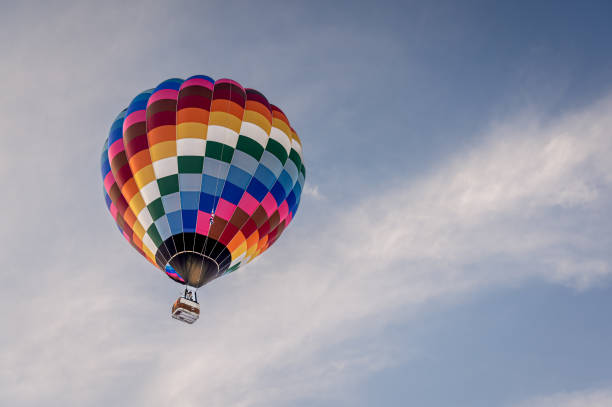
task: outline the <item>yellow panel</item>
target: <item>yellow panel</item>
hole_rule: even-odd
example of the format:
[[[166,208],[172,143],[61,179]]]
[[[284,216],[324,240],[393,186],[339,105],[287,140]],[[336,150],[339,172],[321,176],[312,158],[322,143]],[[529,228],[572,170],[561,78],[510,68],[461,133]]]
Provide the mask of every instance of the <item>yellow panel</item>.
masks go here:
[[[175,139],[171,141],[166,141],[158,143],[150,147],[149,149],[151,156],[152,161],[154,162],[165,158],[172,157],[177,155],[176,143]]]
[[[299,137],[295,131],[292,131],[291,135],[293,140],[295,140],[301,147],[302,145],[301,141]]]
[[[149,165],[139,171],[135,174],[134,173],[134,177],[139,188],[142,188],[152,181],[156,179],[152,165]]]
[[[226,127],[233,130],[237,133],[239,133],[242,121],[235,116],[231,114],[223,112],[212,112],[210,115],[210,120],[209,125],[216,125]]]
[[[235,251],[231,253],[232,255],[232,260],[234,260],[239,257],[244,253],[245,253],[247,248],[246,241],[244,241]]]
[[[136,221],[133,228],[134,233],[142,240],[146,232],[140,223],[141,222]],[[143,245],[143,250],[146,246]]]
[[[259,241],[258,246],[258,252],[262,252],[260,251],[267,245],[268,239],[268,235],[266,235]]]
[[[245,115],[243,121],[253,123],[260,127],[269,135],[271,128],[271,124],[269,120],[264,116],[257,112],[250,110],[246,110]]]
[[[257,231],[255,231],[247,240],[247,256],[249,256],[253,254],[257,249],[259,239],[259,235]]]
[[[148,261],[152,263],[155,267],[159,267],[158,266],[155,261],[155,257],[153,253],[143,244],[143,251],[145,254]]]
[[[291,139],[290,135],[292,134],[290,127],[283,121],[277,118],[274,118],[273,121],[272,125],[280,130],[285,133],[289,140]]]
[[[177,125],[177,132],[176,138],[179,139],[189,138],[200,139],[206,140],[206,138],[208,127],[206,124],[193,122],[185,122]]]
[[[229,243],[227,246],[228,250],[230,250],[232,257],[232,261],[238,257],[247,250],[247,244],[243,234],[239,231]]]
[[[134,195],[134,197],[130,200],[129,205],[132,210],[135,214],[139,214],[141,210],[145,207],[145,203],[139,191],[138,193]]]

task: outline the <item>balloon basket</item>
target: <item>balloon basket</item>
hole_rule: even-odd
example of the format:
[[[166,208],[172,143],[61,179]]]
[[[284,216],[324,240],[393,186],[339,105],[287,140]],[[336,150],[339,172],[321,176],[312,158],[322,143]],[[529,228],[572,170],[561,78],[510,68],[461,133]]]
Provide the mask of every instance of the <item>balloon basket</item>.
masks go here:
[[[189,324],[193,324],[199,317],[200,311],[200,307],[197,302],[183,297],[179,297],[175,302],[172,308],[171,314],[173,318]]]

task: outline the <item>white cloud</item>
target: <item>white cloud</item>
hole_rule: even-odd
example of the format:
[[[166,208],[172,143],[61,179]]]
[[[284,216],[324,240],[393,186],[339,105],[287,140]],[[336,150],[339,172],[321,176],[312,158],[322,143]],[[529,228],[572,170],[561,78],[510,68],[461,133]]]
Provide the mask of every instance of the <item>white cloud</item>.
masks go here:
[[[381,184],[378,196],[359,202],[342,213],[314,187],[307,186],[303,194],[317,202],[312,210],[304,204],[294,224],[275,248],[247,268],[213,283],[200,292],[203,314],[196,326],[182,326],[167,315],[176,290],[125,244],[111,226],[110,216],[104,217],[97,168],[97,156],[103,136],[91,131],[103,127],[103,114],[92,113],[104,85],[131,94],[117,78],[128,73],[144,82],[161,74],[141,71],[143,53],[130,53],[139,46],[151,51],[156,43],[149,35],[165,22],[167,13],[137,18],[141,6],[130,9],[129,20],[99,15],[95,32],[105,26],[119,49],[106,47],[107,41],[75,43],[68,41],[89,28],[88,10],[63,14],[52,23],[65,47],[57,47],[41,27],[33,38],[16,35],[17,45],[7,59],[20,63],[19,70],[7,65],[4,73],[17,72],[15,83],[4,82],[5,95],[18,94],[17,101],[6,101],[8,116],[0,125],[4,134],[33,136],[18,138],[2,154],[2,176],[16,196],[3,201],[2,213],[20,214],[4,218],[2,237],[7,278],[0,297],[0,405],[129,405],[235,406],[284,405],[305,398],[333,398],[352,403],[336,391],[344,381],[366,376],[411,355],[413,350],[386,342],[379,334],[387,323],[403,321],[431,302],[441,302],[494,285],[540,278],[585,290],[609,277],[610,220],[612,172],[612,102],[608,100],[546,123],[535,114],[504,121],[484,132],[482,145],[460,151],[429,174],[390,190]],[[52,66],[38,63],[32,38],[42,39]],[[25,107],[48,114],[45,120],[29,120],[31,112],[22,113]],[[85,56],[76,69],[65,71],[75,55]],[[318,222],[324,206],[331,223]],[[40,77],[56,79],[47,89]],[[366,35],[352,41],[379,41]],[[65,50],[53,60],[56,50]],[[105,80],[90,80],[100,74]]]
[[[597,248],[609,244],[604,208],[610,205],[611,102],[607,101],[543,125],[533,120],[511,120],[488,131],[481,146],[463,152],[416,182],[363,201],[328,225],[312,224],[316,216],[303,207],[302,217],[270,253],[244,269],[201,290],[203,316],[195,327],[180,326],[168,317],[160,294],[170,286],[160,278],[146,278],[146,267],[106,225],[102,234],[89,236],[78,242],[60,233],[62,251],[35,282],[54,289],[38,293],[14,314],[8,304],[17,298],[9,295],[2,300],[4,327],[20,339],[1,347],[0,356],[4,369],[0,378],[0,400],[15,405],[38,405],[41,399],[56,400],[57,404],[95,404],[109,401],[109,389],[122,387],[123,402],[161,405],[170,404],[224,406],[285,405],[305,397],[335,398],[351,404],[346,395],[333,392],[343,381],[365,376],[411,354],[409,349],[395,349],[378,335],[386,323],[403,320],[431,301],[446,301],[479,288],[537,277],[585,289],[610,275],[609,259]],[[96,248],[111,241],[118,257],[101,259]],[[367,343],[353,348],[340,345],[358,338]],[[130,292],[144,284],[143,292],[133,297]]]
[[[311,186],[310,184],[306,184],[303,189],[302,194],[303,196],[307,196],[313,199],[318,201],[326,199],[324,195],[319,191],[319,187],[317,185]]]
[[[571,392],[562,392],[544,396],[535,397],[515,405],[515,407],[608,407],[612,405],[612,388],[601,388],[595,389]]]
[[[329,225],[296,224],[270,253],[244,269],[201,290],[203,316],[195,327],[179,326],[167,317],[159,294],[130,295],[131,288],[143,283],[145,265],[136,262],[117,241],[117,250],[130,259],[130,266],[107,272],[125,260],[107,259],[92,267],[87,259],[98,254],[85,246],[78,257],[49,266],[85,273],[52,292],[44,292],[24,308],[23,315],[32,315],[30,322],[8,315],[10,329],[18,329],[22,340],[0,350],[5,372],[1,394],[26,404],[36,404],[41,397],[71,403],[105,400],[105,390],[127,379],[125,400],[133,403],[199,405],[204,399],[209,406],[285,405],[305,397],[346,398],[333,392],[342,382],[367,375],[392,363],[399,356],[407,357],[411,351],[394,349],[377,335],[388,322],[403,320],[429,302],[447,300],[483,287],[535,276],[585,289],[610,275],[608,259],[596,249],[610,240],[600,228],[582,226],[606,220],[600,209],[609,205],[611,138],[610,101],[605,102],[545,125],[519,119],[490,129],[482,146],[460,153],[448,163],[415,183],[361,202]],[[358,338],[370,343],[353,348],[340,345]],[[139,377],[124,378],[123,371],[140,371]],[[161,287],[166,282],[156,279],[144,284]],[[122,274],[127,283],[119,285],[112,278]],[[74,386],[69,394],[62,391],[68,381]],[[103,234],[97,244],[114,236]],[[317,218],[304,209],[303,217]],[[85,310],[75,316],[73,309]]]

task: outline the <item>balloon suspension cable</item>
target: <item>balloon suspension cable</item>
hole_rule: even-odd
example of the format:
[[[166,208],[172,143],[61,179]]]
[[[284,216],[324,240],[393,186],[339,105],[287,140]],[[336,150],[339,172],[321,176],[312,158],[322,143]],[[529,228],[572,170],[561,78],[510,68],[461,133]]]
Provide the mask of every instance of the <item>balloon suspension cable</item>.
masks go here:
[[[184,288],[183,298],[193,301],[197,303],[197,288],[191,287],[186,284],[185,285],[185,290]]]

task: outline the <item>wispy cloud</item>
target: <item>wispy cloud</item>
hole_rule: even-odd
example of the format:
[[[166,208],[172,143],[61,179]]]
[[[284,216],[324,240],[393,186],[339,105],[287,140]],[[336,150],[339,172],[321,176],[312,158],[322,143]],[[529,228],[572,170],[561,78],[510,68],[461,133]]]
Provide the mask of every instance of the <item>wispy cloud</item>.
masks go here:
[[[591,389],[587,390],[570,392],[561,392],[550,395],[535,397],[516,404],[514,407],[607,407],[612,405],[612,387],[605,387],[603,388]]]
[[[385,324],[403,321],[429,303],[450,300],[489,286],[538,278],[586,289],[610,275],[607,214],[611,203],[612,101],[605,101],[545,123],[535,115],[524,116],[491,126],[482,137],[482,145],[461,151],[416,181],[386,191],[382,185],[379,195],[356,204],[327,224],[316,225],[316,215],[302,210],[309,223],[297,223],[269,253],[248,267],[201,290],[203,316],[195,327],[180,326],[165,316],[167,309],[161,302],[167,281],[144,277],[146,267],[111,230],[76,243],[70,235],[59,233],[57,246],[78,254],[57,258],[36,282],[50,288],[20,306],[18,317],[6,310],[15,297],[3,298],[5,328],[19,334],[1,339],[0,402],[12,405],[39,405],[41,400],[55,400],[58,405],[111,403],[120,388],[123,403],[170,404],[224,406],[284,405],[306,397],[343,399],[350,396],[333,393],[340,383],[370,374],[411,353],[408,349],[396,350],[379,335]],[[96,246],[110,242],[118,258],[100,258]],[[60,270],[73,270],[68,281],[57,281]],[[132,296],[134,287],[144,287],[142,292]],[[316,187],[308,194],[318,196]]]
[[[302,192],[303,196],[306,196],[318,201],[326,199],[326,197],[319,191],[319,187],[317,185],[313,186],[306,184]]]

